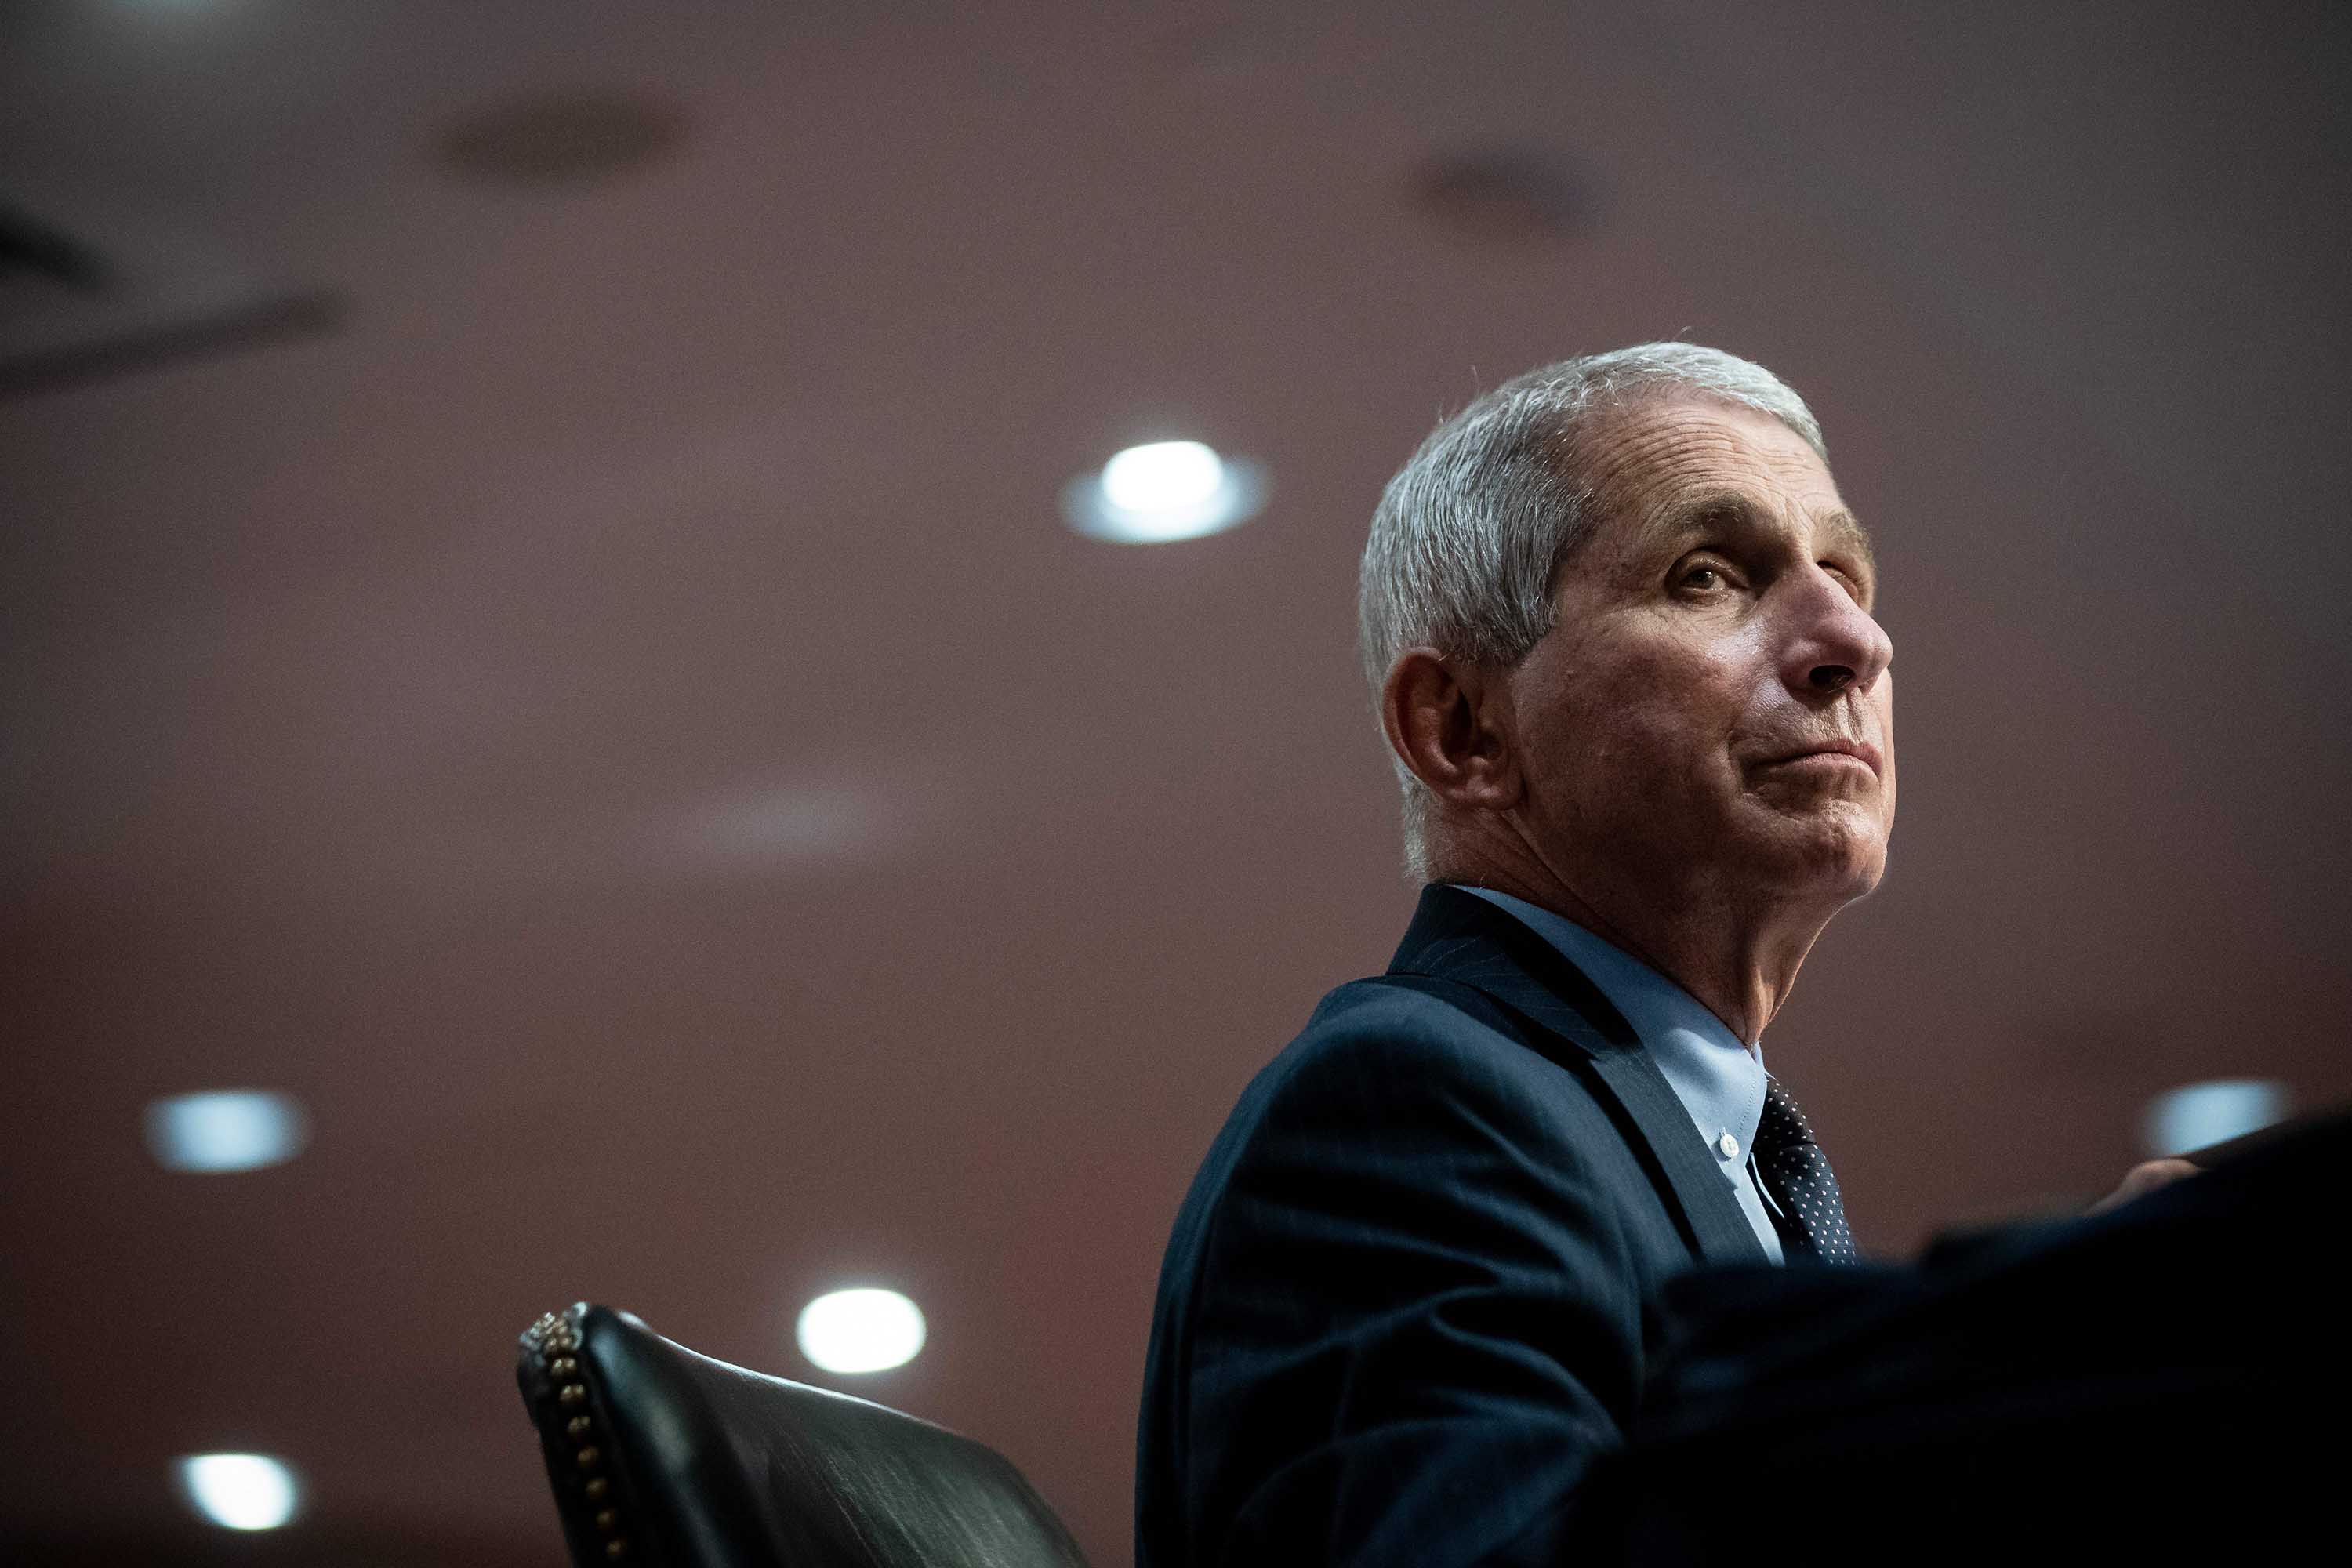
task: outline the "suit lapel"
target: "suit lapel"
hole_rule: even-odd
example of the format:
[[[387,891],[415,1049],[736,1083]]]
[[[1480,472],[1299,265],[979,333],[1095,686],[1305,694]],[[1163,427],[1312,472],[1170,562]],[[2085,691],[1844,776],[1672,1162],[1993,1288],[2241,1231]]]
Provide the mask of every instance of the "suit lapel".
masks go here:
[[[1574,1060],[1547,1051],[1571,1070],[1583,1063],[1638,1131],[1651,1164],[1695,1251],[1706,1262],[1764,1262],[1765,1254],[1738,1201],[1678,1098],[1635,1032],[1588,977],[1540,935],[1495,904],[1456,888],[1429,886],[1389,972],[1419,974],[1472,986],[1574,1049]]]

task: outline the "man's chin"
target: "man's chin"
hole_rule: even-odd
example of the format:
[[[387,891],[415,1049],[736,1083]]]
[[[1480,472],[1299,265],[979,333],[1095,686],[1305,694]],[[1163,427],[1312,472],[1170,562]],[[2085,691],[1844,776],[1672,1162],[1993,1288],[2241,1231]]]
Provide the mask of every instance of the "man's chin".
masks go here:
[[[1803,813],[1773,813],[1775,820],[1758,846],[1754,860],[1768,879],[1782,886],[1790,895],[1845,901],[1868,895],[1882,880],[1886,862],[1886,837],[1875,816],[1851,802],[1841,802]]]

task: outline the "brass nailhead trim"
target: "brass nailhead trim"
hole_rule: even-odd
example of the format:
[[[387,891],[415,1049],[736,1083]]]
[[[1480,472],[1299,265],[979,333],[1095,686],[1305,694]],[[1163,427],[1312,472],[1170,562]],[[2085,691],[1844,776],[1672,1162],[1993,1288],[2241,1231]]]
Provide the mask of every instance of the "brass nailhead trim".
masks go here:
[[[567,1316],[549,1312],[537,1321],[527,1332],[554,1388],[557,1404],[564,1409],[587,1406],[591,1395],[576,1354],[583,1343],[576,1325]],[[564,1424],[566,1435],[580,1445],[574,1453],[575,1464],[583,1470],[595,1470],[604,1458],[600,1446],[590,1440],[596,1434],[593,1408],[583,1408]],[[603,1507],[592,1517],[595,1529],[608,1536],[604,1552],[609,1560],[620,1560],[628,1554],[628,1541],[619,1533],[622,1527],[621,1510],[616,1507]],[[612,1492],[609,1479],[601,1474],[584,1477],[580,1489],[589,1503],[603,1503]]]

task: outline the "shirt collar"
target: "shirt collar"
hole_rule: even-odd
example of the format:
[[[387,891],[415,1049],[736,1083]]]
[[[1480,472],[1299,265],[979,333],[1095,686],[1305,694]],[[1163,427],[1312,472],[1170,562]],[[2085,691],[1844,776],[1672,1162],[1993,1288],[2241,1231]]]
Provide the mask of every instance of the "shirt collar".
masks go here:
[[[1731,1029],[1681,986],[1643,962],[1556,912],[1496,889],[1465,886],[1462,889],[1505,909],[1550,943],[1594,984],[1633,1028],[1720,1163],[1745,1161],[1759,1121],[1766,1093],[1766,1077],[1759,1044],[1752,1052]]]

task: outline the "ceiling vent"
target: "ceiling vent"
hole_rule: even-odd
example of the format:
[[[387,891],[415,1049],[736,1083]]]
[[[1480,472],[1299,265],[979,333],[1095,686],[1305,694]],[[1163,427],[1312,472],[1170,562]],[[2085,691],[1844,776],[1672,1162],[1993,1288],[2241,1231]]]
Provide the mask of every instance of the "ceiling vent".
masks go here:
[[[93,216],[78,204],[72,219],[61,217],[65,204],[37,205],[0,191],[0,395],[21,394],[175,360],[234,350],[257,340],[328,327],[341,313],[332,296],[267,279],[228,259],[213,247],[120,217]]]
[[[1576,237],[1586,226],[1594,202],[1589,183],[1569,161],[1538,148],[1509,145],[1471,147],[1431,161],[1416,173],[1413,194],[1422,209],[1455,235],[1473,241],[1513,245],[1540,244]]]
[[[550,90],[509,101],[446,127],[436,140],[437,157],[445,168],[462,176],[519,185],[579,184],[658,159],[677,142],[686,128],[683,116],[663,103],[624,90],[580,89]]]

